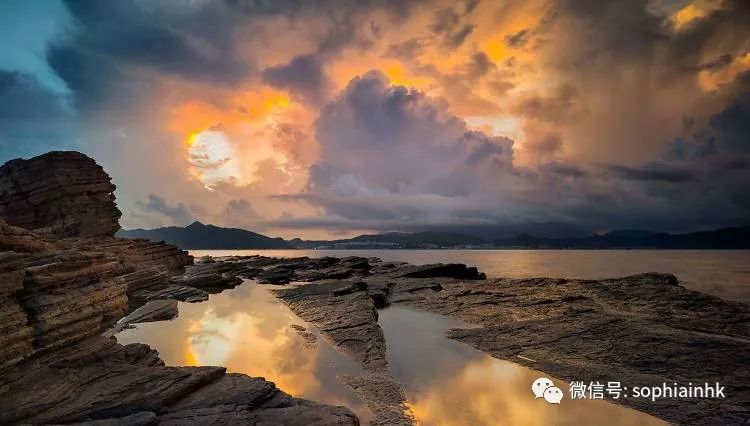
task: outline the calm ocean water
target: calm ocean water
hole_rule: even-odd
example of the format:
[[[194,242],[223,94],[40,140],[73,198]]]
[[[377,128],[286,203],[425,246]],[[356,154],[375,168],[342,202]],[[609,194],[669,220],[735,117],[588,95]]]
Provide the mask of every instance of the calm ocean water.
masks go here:
[[[377,257],[389,261],[404,261],[417,264],[441,262],[457,262],[476,266],[490,277],[537,277],[542,276],[593,279],[616,277],[646,272],[662,272],[675,274],[685,287],[728,299],[750,303],[750,250],[715,251],[705,250],[192,250],[194,256],[208,255],[221,256],[234,254],[241,255],[257,254],[281,257],[304,256],[314,257],[329,256],[351,256]]]

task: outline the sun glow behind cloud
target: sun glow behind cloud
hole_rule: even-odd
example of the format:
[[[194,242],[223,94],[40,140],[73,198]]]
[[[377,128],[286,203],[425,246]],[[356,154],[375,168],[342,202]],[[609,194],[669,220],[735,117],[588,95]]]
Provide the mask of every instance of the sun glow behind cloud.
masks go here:
[[[201,132],[192,134],[187,139],[189,162],[193,175],[205,185],[207,189],[211,189],[215,184],[225,181],[231,181],[237,179],[239,170],[237,164],[238,160],[234,154],[232,147],[222,127],[218,125]]]
[[[696,172],[681,183],[700,195],[701,203],[674,190],[680,185],[658,174],[613,175],[608,165],[664,168],[662,155],[675,141],[697,147],[714,137],[711,119],[741,100],[750,63],[747,1],[665,0],[593,2],[522,1],[326,2],[195,2],[177,12],[170,1],[147,2],[114,2],[106,9],[72,1],[62,23],[75,19],[74,32],[46,47],[48,66],[68,86],[74,111],[62,115],[49,107],[48,80],[17,62],[0,73],[0,89],[10,107],[0,111],[9,134],[6,156],[69,148],[56,140],[80,141],[80,149],[94,156],[120,184],[118,195],[125,227],[157,227],[194,219],[288,236],[323,237],[346,226],[361,231],[392,230],[421,219],[419,200],[441,197],[451,206],[473,204],[471,212],[453,211],[442,205],[429,209],[444,222],[532,220],[602,221],[595,229],[632,225],[620,221],[641,214],[652,227],[671,226],[677,216],[694,215],[690,228],[712,216],[724,226],[747,211],[742,197],[721,182],[744,174],[736,168],[704,182],[697,176],[712,165],[702,160],[673,166]],[[382,73],[390,85],[404,87],[373,101],[373,108],[357,108],[362,98],[341,99],[348,86],[370,72]],[[451,149],[473,148],[463,161],[433,141],[443,139],[439,127],[474,131],[468,143],[448,144]],[[362,194],[380,194],[399,203],[391,207],[370,195],[357,206],[334,191],[333,181],[353,183]],[[10,19],[14,34],[27,38],[29,22]],[[339,111],[322,134],[320,122],[332,105]],[[163,40],[165,47],[157,52],[142,40]],[[66,131],[72,114],[81,126]],[[511,145],[489,139],[502,136],[512,139]],[[165,203],[147,203],[153,193]],[[622,213],[625,206],[639,210],[631,215]],[[722,125],[734,125],[730,114]],[[129,164],[140,164],[137,176]],[[722,151],[726,157],[743,153]]]

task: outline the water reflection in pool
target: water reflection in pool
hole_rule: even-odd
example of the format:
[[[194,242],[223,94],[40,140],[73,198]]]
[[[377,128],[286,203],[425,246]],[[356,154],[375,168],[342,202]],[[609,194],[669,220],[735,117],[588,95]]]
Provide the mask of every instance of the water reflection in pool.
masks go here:
[[[343,375],[359,376],[365,373],[356,362],[338,352],[320,336],[318,331],[298,318],[265,287],[248,281],[241,286],[210,297],[209,301],[201,303],[179,303],[179,317],[170,321],[141,324],[116,336],[120,343],[142,342],[156,348],[167,365],[223,365],[229,371],[264,377],[292,395],[325,403],[350,407],[366,425],[374,417],[362,401],[337,378]],[[404,385],[412,411],[421,425],[555,425],[578,424],[639,425],[665,424],[652,416],[602,401],[573,401],[566,399],[557,407],[540,400],[534,400],[530,388],[532,382],[543,374],[506,361],[498,360],[472,348],[445,337],[445,330],[468,325],[443,316],[396,307],[381,310],[379,321],[386,338],[390,368],[395,378]],[[316,344],[310,345],[291,325],[302,325],[318,337]],[[557,385],[567,391],[565,384]]]
[[[531,385],[534,380],[547,375],[513,363],[496,359],[461,343],[446,338],[444,332],[451,328],[467,327],[464,323],[442,316],[395,307],[380,311],[379,321],[387,341],[388,361],[394,377],[403,384],[413,413],[420,424],[427,425],[589,425],[662,425],[667,424],[649,415],[601,400],[569,400],[566,383],[555,382],[567,396],[560,405],[551,405],[540,399],[535,400],[531,392]]]
[[[302,325],[315,334],[319,333],[297,317],[266,288],[248,281],[236,288],[211,296],[209,301],[201,303],[179,303],[179,316],[171,321],[140,324],[135,328],[117,334],[117,341],[123,344],[138,342],[145,343],[158,350],[166,365],[210,365],[225,366],[228,371],[263,377],[276,383],[279,388],[292,395],[328,404],[348,406],[364,421],[371,419],[372,415],[358,397],[336,378],[342,375],[361,375],[362,369],[356,362],[342,355],[321,338],[311,346],[291,325]]]

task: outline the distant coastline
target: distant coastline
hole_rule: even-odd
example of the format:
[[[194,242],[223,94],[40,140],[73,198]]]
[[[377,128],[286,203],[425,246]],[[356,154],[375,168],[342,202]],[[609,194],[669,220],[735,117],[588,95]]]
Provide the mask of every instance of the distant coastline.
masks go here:
[[[184,249],[295,249],[281,238],[273,238],[246,230],[235,228],[225,228],[212,225],[205,225],[197,221],[185,227],[165,227],[148,230],[143,229],[127,230],[120,229],[116,234],[117,237],[126,238],[139,238],[154,241],[164,241]]]
[[[225,228],[196,222],[186,227],[168,227],[153,229],[120,230],[116,236],[128,238],[142,238],[154,241],[164,241],[184,249],[227,250],[255,249],[362,250],[424,249],[503,250],[525,249],[532,250],[723,250],[750,249],[750,227],[721,228],[716,230],[676,234],[638,230],[620,230],[580,237],[570,237],[556,238],[523,233],[510,237],[487,239],[462,233],[430,231],[410,233],[394,232],[359,236],[347,239],[331,240],[303,240],[299,238],[284,240],[237,228]]]

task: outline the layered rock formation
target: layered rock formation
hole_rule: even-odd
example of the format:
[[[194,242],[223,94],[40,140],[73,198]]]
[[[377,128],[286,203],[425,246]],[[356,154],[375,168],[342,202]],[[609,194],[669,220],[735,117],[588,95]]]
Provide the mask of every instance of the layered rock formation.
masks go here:
[[[187,253],[167,244],[111,237],[117,223],[110,179],[89,159],[77,153],[54,153],[31,160],[11,162],[0,168],[0,219],[0,249],[0,423],[175,424],[226,424],[351,425],[359,422],[347,408],[331,407],[291,397],[264,379],[232,374],[219,367],[167,367],[152,349],[140,344],[121,345],[107,336],[131,323],[169,318],[177,314],[174,300],[198,301],[249,278],[275,286],[303,280],[304,285],[275,288],[275,294],[302,318],[319,328],[322,336],[361,363],[366,375],[341,378],[368,404],[379,425],[412,424],[402,389],[389,373],[384,335],[378,324],[378,309],[397,304],[459,318],[478,327],[451,331],[449,336],[499,358],[511,360],[564,380],[601,381],[612,379],[638,386],[677,382],[719,382],[727,388],[726,399],[668,399],[656,400],[621,399],[616,401],[678,424],[738,424],[750,422],[750,307],[684,289],[672,275],[654,273],[601,281],[544,278],[528,279],[488,279],[474,268],[459,264],[414,265],[357,257],[312,259],[305,257],[281,259],[261,256],[193,259]],[[39,184],[31,180],[32,173],[44,175]]]
[[[10,161],[0,168],[0,217],[10,224],[42,234],[58,237],[87,236],[113,236],[120,227],[118,220],[121,215],[114,202],[114,194],[115,186],[103,169],[90,158],[77,152],[51,152],[28,160],[19,159]]]
[[[232,267],[216,264],[209,268],[194,264],[190,254],[166,243],[114,238],[120,214],[114,202],[114,186],[105,172],[91,159],[79,153],[55,152],[28,160],[13,160],[0,168],[0,402],[0,424],[14,423],[181,424],[244,423],[342,425],[359,424],[356,418],[347,408],[326,406],[288,396],[263,379],[225,373],[222,367],[165,367],[156,352],[141,344],[122,346],[104,333],[130,311],[134,311],[122,324],[168,318],[178,312],[174,299],[196,301],[207,299],[208,292],[237,285],[240,281]]]
[[[261,277],[282,275],[290,279],[312,281],[305,285],[275,288],[274,293],[302,318],[316,326],[324,337],[359,361],[369,374],[344,380],[370,405],[378,424],[409,424],[411,419],[402,412],[405,400],[398,385],[388,373],[385,339],[379,326],[377,309],[394,304],[454,317],[478,327],[451,331],[449,336],[496,357],[519,363],[566,381],[601,382],[616,380],[627,386],[659,386],[663,383],[719,383],[726,387],[726,398],[700,399],[620,399],[615,401],[678,424],[743,424],[750,419],[750,307],[742,303],[727,301],[681,287],[674,275],[650,273],[608,280],[572,280],[559,278],[507,279],[485,279],[476,271],[463,265],[414,265],[361,258],[331,259],[275,259],[257,257],[224,259],[249,276]],[[339,265],[332,278],[332,265]]]

